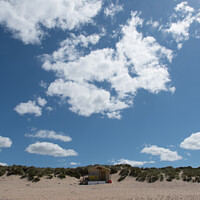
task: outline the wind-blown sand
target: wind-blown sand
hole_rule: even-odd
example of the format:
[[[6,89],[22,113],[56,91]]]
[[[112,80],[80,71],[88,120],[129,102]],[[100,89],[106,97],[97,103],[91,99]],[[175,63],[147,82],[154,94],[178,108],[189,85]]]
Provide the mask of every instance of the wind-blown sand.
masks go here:
[[[200,184],[196,183],[189,183],[181,181],[177,181],[167,182],[166,181],[153,183],[144,183],[136,182],[134,178],[129,177],[121,182],[117,182],[118,175],[112,175],[113,184],[93,185],[78,185],[79,180],[74,178],[68,177],[62,180],[57,178],[54,178],[50,180],[44,178],[40,181],[36,183],[29,182],[25,179],[21,179],[17,176],[13,176],[7,177],[6,176],[0,177],[0,200],[56,200],[54,199],[63,200],[88,200],[92,199],[99,200],[142,200],[172,200],[170,199],[179,200],[200,200]]]

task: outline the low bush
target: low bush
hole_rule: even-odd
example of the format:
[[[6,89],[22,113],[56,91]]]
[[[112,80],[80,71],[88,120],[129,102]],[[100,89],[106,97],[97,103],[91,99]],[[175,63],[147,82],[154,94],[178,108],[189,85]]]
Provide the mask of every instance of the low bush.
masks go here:
[[[5,175],[7,170],[6,167],[0,166],[0,177],[4,175],[4,173]]]
[[[141,169],[138,167],[131,167],[129,176],[136,177],[141,173]]]
[[[113,166],[109,166],[110,170],[111,170],[110,173],[110,174],[114,174],[119,172],[117,171],[121,170],[117,167]]]
[[[128,168],[124,168],[120,171],[119,175],[122,176],[128,176],[129,174],[129,169]]]
[[[118,180],[119,182],[124,180],[128,176],[135,177],[137,181],[142,181],[140,182],[146,181],[150,183],[157,181],[161,181],[165,180],[169,182],[175,180],[173,179],[179,180],[180,178],[184,181],[200,183],[200,168],[184,167],[174,168],[170,166],[162,168],[146,168],[132,167],[129,165],[123,165],[119,164],[121,165],[116,165],[112,166],[106,165],[104,166],[111,169],[111,174],[119,173],[120,176]],[[88,168],[92,167],[94,166],[89,166],[73,168],[37,168],[32,166],[30,167],[14,165],[12,166],[0,166],[0,176],[7,175],[7,176],[16,175],[20,175],[21,179],[26,178],[30,181],[36,182],[40,181],[41,177],[45,177],[48,179],[52,179],[53,177],[57,177],[62,179],[68,176],[74,177],[78,179],[82,176],[88,175]],[[180,176],[181,173],[181,177]]]
[[[32,181],[32,182],[36,182],[40,181],[40,178],[39,177],[35,177]]]
[[[12,166],[8,166],[7,169],[7,176],[14,175],[21,175],[22,176],[24,174],[26,167],[22,166],[18,166],[14,165]]]
[[[61,173],[56,176],[61,179],[67,178],[66,177],[66,175],[62,173]]]
[[[118,180],[118,182],[122,181],[128,176],[120,176]]]
[[[48,179],[52,179],[54,177],[52,175],[48,175],[47,178]]]
[[[165,175],[161,174],[159,176],[159,180],[161,183],[164,179],[164,176]]]
[[[84,176],[88,175],[88,167],[77,167],[76,170],[80,175],[80,176]]]
[[[147,176],[147,172],[143,171],[141,173],[140,172],[136,178],[136,180],[140,182],[144,182],[145,181]]]
[[[151,171],[147,172],[147,174],[146,178],[148,183],[157,182],[155,181],[159,180],[159,171],[155,170],[151,170],[153,171],[149,170]]]

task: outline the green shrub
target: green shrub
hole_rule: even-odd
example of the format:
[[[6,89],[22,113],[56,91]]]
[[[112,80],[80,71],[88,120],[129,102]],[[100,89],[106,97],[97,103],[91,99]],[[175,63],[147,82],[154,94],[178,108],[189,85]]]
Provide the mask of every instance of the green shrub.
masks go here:
[[[57,177],[61,179],[67,178],[66,177],[66,175],[62,173],[60,173],[60,175],[59,173]]]
[[[39,177],[35,177],[32,181],[32,182],[36,182],[40,181],[40,178]]]
[[[137,177],[141,172],[141,169],[137,167],[131,167],[129,176]]]
[[[80,175],[80,176],[84,176],[88,175],[88,167],[77,167],[76,170]]]
[[[39,171],[39,168],[37,168],[32,166],[30,167],[26,170],[26,174],[30,177],[32,177],[33,175],[33,177],[37,175],[38,175]]]
[[[27,175],[25,174],[21,176],[20,179],[28,178],[27,177]]]
[[[6,167],[0,167],[0,177],[4,175],[5,174],[7,170],[6,171]]]
[[[128,176],[129,174],[129,169],[128,168],[124,168],[120,171],[119,175],[122,176]]]
[[[162,168],[160,169],[161,173],[165,174],[166,178],[167,181],[171,181],[176,178],[177,179],[179,179],[179,174],[181,170],[179,169],[181,168],[174,168],[170,166],[168,167]]]
[[[136,176],[136,180],[140,182],[144,182],[145,181],[147,176],[147,172],[143,171],[144,172],[139,173],[137,177]]]
[[[155,181],[159,180],[159,172],[157,171],[149,171],[151,172],[147,173],[147,177],[146,178],[148,183],[157,182]]]
[[[171,182],[172,180],[169,176],[166,180],[166,181]]]
[[[7,169],[7,176],[14,175],[23,175],[24,173],[24,169],[26,168],[22,166],[18,166],[14,165],[13,166],[9,166]]]
[[[118,182],[119,182],[125,179],[127,176],[120,176],[118,180]]]
[[[52,175],[48,175],[47,178],[48,179],[52,179],[54,177]]]
[[[28,178],[28,181],[33,181],[34,177],[35,176],[28,176],[27,180]]]
[[[165,179],[164,178],[163,174],[160,174],[159,177],[160,182],[161,182]]]
[[[146,168],[132,167],[129,165],[125,165],[121,164],[119,165],[110,166],[105,164],[105,167],[110,168],[112,174],[116,173],[120,171],[120,177],[117,181],[122,181],[128,176],[135,177],[137,181],[146,181],[150,183],[157,181],[162,181],[166,178],[167,181],[172,181],[173,179],[180,180],[180,174],[183,181],[200,183],[200,167],[197,168],[187,167],[172,168],[171,166],[162,168]],[[89,166],[73,168],[38,168],[31,166],[31,167],[12,165],[14,166],[0,166],[0,177],[7,173],[7,176],[14,175],[18,175],[22,178],[26,178],[30,181],[36,182],[40,180],[41,177],[45,176],[49,179],[53,178],[53,176],[60,178],[64,178],[68,176],[74,177],[78,179],[82,176],[88,175],[88,168],[95,166]]]
[[[76,169],[72,168],[67,168],[69,169],[65,169],[60,173],[63,173],[68,176],[74,177],[78,179],[82,176],[80,174]]]
[[[110,174],[113,174],[118,173],[119,170],[118,167],[114,166],[111,166],[109,167],[111,171],[110,170]]]
[[[182,180],[184,181],[191,182],[189,181],[196,182],[200,182],[199,178],[200,176],[200,168],[192,168],[189,166],[190,167],[186,167],[182,168],[183,172],[182,170]]]

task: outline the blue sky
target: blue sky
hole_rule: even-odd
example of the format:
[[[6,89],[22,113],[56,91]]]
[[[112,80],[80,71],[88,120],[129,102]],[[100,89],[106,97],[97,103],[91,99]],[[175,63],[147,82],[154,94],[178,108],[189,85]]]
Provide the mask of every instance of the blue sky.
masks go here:
[[[30,3],[24,0],[0,0],[0,87],[1,91],[0,116],[1,120],[0,133],[0,165],[19,165],[53,167],[73,167],[94,164],[129,164],[133,166],[149,167],[178,166],[199,166],[200,136],[199,114],[200,110],[199,74],[200,30],[200,1],[194,0],[189,1],[131,0],[108,1],[100,0],[65,0],[61,1],[55,0],[36,0]]]

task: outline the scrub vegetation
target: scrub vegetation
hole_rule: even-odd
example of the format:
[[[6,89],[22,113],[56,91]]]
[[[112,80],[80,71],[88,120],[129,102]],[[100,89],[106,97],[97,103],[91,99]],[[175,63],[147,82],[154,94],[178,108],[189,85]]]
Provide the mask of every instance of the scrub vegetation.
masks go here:
[[[165,180],[169,182],[175,180],[181,180],[189,182],[196,182],[200,183],[200,167],[197,168],[187,167],[172,168],[171,166],[162,168],[145,168],[133,167],[129,165],[120,164],[121,165],[105,165],[103,166],[111,169],[111,174],[119,173],[119,177],[118,182],[123,181],[127,177],[134,177],[136,181],[142,182],[146,182],[150,183],[158,181],[163,181]],[[21,179],[26,178],[28,181],[37,182],[43,177],[47,179],[51,179],[55,177],[62,179],[66,178],[66,176],[74,177],[80,180],[80,177],[88,175],[88,169],[93,166],[89,165],[89,166],[73,168],[38,168],[33,166],[29,167],[17,165],[11,166],[0,166],[0,176],[6,175],[7,176],[16,175],[20,176]]]

